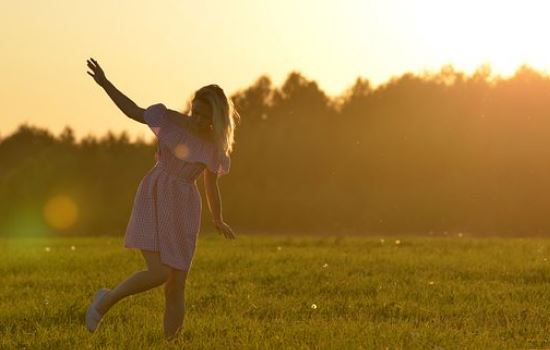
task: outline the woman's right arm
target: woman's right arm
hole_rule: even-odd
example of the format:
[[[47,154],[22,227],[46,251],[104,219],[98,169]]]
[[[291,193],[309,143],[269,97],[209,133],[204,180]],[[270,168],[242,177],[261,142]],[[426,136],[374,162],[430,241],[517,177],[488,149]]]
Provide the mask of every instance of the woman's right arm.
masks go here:
[[[120,110],[128,117],[145,125],[146,123],[143,117],[144,113],[144,109],[138,106],[114,86],[106,77],[102,69],[96,61],[92,58],[87,61],[89,67],[95,73],[86,72],[93,77],[97,84],[102,87]]]

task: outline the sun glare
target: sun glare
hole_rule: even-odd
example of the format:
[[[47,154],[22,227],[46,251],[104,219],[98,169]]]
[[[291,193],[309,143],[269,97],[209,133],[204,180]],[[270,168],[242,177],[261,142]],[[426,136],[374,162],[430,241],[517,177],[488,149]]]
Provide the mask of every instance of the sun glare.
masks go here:
[[[433,58],[450,63],[461,69],[472,71],[480,65],[488,63],[496,74],[507,76],[513,74],[519,66],[526,64],[538,69],[545,67],[550,61],[550,48],[546,43],[545,33],[549,33],[550,25],[545,17],[550,9],[550,2],[540,1],[476,1],[468,0],[459,2],[424,0],[406,6],[414,13],[413,20],[409,25],[417,38],[421,49]]]

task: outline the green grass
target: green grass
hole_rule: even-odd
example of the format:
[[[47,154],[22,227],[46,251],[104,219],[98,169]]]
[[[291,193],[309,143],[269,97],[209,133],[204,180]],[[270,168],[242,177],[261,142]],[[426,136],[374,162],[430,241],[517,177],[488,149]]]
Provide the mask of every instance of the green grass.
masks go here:
[[[96,333],[88,334],[83,322],[85,311],[95,291],[101,287],[112,287],[132,273],[145,267],[139,251],[122,248],[122,238],[46,238],[0,239],[2,258],[0,269],[0,349],[291,349],[465,349],[550,348],[550,241],[543,239],[500,239],[399,237],[400,244],[395,244],[395,238],[370,237],[240,236],[232,242],[214,234],[201,234],[186,287],[186,312],[184,327],[177,344],[169,345],[163,340],[162,323],[164,304],[162,287],[124,299],[109,312]]]

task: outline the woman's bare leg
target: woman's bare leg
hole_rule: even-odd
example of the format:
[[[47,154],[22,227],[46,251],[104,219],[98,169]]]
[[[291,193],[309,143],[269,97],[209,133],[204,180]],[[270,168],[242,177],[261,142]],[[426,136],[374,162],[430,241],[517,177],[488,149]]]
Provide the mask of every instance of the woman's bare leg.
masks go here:
[[[185,309],[184,304],[184,298],[185,286],[188,270],[180,270],[172,268],[165,285],[165,303],[164,326],[165,339],[170,340],[175,339],[182,327],[183,323]]]
[[[170,272],[170,267],[161,263],[159,252],[154,252],[145,250],[141,250],[142,254],[146,260],[147,270],[136,272],[107,293],[98,304],[96,308],[99,314],[104,315],[113,306],[119,301],[127,296],[139,293],[161,285],[166,282]]]

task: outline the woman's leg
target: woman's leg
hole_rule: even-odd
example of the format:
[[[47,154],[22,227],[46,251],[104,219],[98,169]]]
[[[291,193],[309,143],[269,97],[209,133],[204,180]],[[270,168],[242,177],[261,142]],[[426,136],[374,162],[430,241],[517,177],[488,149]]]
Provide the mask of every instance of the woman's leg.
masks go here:
[[[165,303],[164,326],[164,331],[166,339],[170,340],[175,339],[182,327],[184,316],[184,298],[185,286],[188,270],[180,270],[172,268],[165,285]]]
[[[170,272],[170,267],[161,263],[159,252],[154,252],[145,250],[141,250],[142,254],[146,260],[147,270],[136,272],[121,283],[104,296],[100,303],[98,303],[97,308],[98,313],[104,315],[112,306],[125,297],[145,291],[163,284],[167,279]]]

